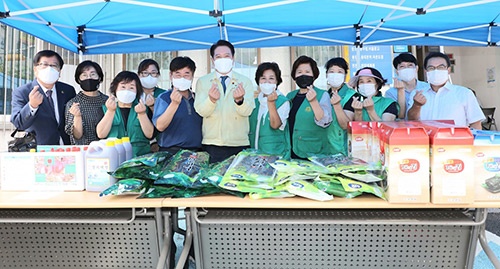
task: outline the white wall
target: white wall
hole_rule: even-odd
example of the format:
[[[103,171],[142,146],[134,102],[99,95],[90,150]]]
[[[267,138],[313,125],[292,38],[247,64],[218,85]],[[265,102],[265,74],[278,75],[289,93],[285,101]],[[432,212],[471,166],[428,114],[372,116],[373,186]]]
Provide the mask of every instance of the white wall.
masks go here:
[[[455,60],[455,71],[451,76],[453,83],[456,84],[472,88],[475,92],[480,103],[483,107],[496,107],[500,109],[500,73],[500,51],[498,47],[481,48],[473,47],[445,47],[445,53],[449,54],[452,53]],[[487,71],[493,69],[496,81],[488,83]],[[499,115],[496,110],[495,114]]]

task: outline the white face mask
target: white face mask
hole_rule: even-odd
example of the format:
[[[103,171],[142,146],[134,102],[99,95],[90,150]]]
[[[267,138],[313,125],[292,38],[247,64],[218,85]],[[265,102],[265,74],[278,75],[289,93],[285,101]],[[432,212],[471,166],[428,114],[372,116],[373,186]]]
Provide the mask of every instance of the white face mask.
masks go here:
[[[39,70],[37,74],[37,79],[38,79],[42,82],[48,84],[52,84],[56,82],[59,78],[60,75],[58,71],[51,67],[46,67],[46,68]]]
[[[359,84],[358,87],[358,92],[362,95],[366,97],[369,97],[375,95],[376,91],[375,86],[375,84]]]
[[[428,82],[432,85],[437,85],[437,86],[445,84],[448,80],[448,70],[436,70],[428,72],[427,73],[427,78]]]
[[[132,91],[128,90],[120,90],[116,92],[116,96],[119,102],[120,101],[122,103],[129,104],[133,102],[136,98],[136,93]]]
[[[399,70],[398,71],[398,77],[403,81],[408,82],[413,81],[416,77],[416,68],[407,68]]]
[[[258,85],[262,93],[266,95],[269,95],[274,92],[275,88],[276,88],[276,84],[266,83],[262,83]]]
[[[173,86],[179,90],[179,91],[183,91],[187,90],[191,88],[192,81],[184,78],[172,78],[172,82]]]
[[[330,86],[334,87],[338,87],[342,85],[344,83],[345,79],[345,74],[339,73],[328,73],[327,76],[327,82]]]
[[[149,75],[146,77],[141,77],[140,80],[143,87],[147,89],[151,89],[155,87],[156,86],[158,82],[158,78],[157,77],[153,77]]]
[[[215,69],[220,73],[222,74],[226,74],[230,72],[232,70],[233,64],[233,60],[229,58],[219,58],[221,59],[216,59],[214,62]]]

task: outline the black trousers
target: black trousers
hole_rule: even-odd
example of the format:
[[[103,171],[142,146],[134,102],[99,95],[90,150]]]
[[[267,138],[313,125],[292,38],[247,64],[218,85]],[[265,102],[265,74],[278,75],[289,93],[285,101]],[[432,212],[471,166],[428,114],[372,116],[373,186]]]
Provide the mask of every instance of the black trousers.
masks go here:
[[[224,160],[233,155],[237,154],[243,150],[249,148],[249,146],[240,146],[234,147],[226,146],[204,145],[202,145],[202,150],[207,152],[210,156],[209,162],[212,163],[220,162]]]

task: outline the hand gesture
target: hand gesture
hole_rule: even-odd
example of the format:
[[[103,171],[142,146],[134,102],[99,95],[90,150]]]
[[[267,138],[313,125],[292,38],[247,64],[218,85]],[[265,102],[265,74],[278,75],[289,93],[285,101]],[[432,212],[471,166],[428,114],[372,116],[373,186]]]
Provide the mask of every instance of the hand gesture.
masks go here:
[[[414,103],[415,105],[419,106],[423,106],[426,102],[426,97],[422,94],[422,90],[417,90],[415,96],[413,97]]]
[[[214,83],[213,83],[210,89],[208,94],[210,99],[213,103],[216,103],[220,98],[220,92],[216,84]]]
[[[308,90],[306,94],[306,99],[310,102],[314,101],[315,100],[317,95],[316,96],[316,91],[314,89],[312,85],[311,85],[307,87]]]
[[[136,105],[134,109],[135,109],[135,111],[138,115],[143,114],[147,113],[146,112],[146,105],[145,105],[143,100],[141,99],[137,105]]]
[[[355,96],[351,97],[353,98],[352,106],[354,110],[362,110],[363,108],[363,104],[360,100],[359,102],[359,97]]]
[[[81,112],[79,103],[73,103],[69,110],[69,111],[74,117],[78,117],[81,116]]]
[[[374,103],[372,97],[370,96],[371,97],[367,97],[362,103],[364,108],[368,109],[367,110],[375,108],[374,107]]]
[[[180,104],[181,100],[182,100],[182,96],[177,89],[174,88],[174,89],[171,94],[170,99],[171,97],[171,102],[174,104]]]
[[[149,107],[153,106],[155,102],[155,99],[152,93],[150,94],[146,94],[145,97],[145,105]]]
[[[29,94],[29,105],[33,108],[38,108],[38,107],[43,101],[43,94],[38,91],[39,87],[37,84],[31,91]]]
[[[340,96],[336,91],[332,91],[332,96],[330,100],[330,101],[332,105],[336,105],[340,103],[341,102],[341,98]]]
[[[233,97],[236,102],[240,102],[243,98],[245,94],[245,90],[242,83],[239,83],[237,87],[233,92]]]
[[[115,97],[114,96],[110,96],[106,101],[105,105],[107,109],[111,111],[115,111],[117,106]]]
[[[398,79],[399,78],[395,78],[393,79],[394,81],[394,88],[396,88],[398,90],[404,90],[405,86],[403,81]]]
[[[275,91],[273,92],[269,95],[267,95],[267,102],[275,102],[277,100],[278,96],[277,92]]]

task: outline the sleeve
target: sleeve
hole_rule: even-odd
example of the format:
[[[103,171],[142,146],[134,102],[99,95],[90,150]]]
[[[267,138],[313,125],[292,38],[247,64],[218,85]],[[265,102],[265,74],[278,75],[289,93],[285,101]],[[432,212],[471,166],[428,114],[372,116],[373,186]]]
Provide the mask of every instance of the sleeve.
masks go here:
[[[353,100],[352,96],[345,104],[343,108],[344,110],[348,110],[349,111],[354,112],[354,108],[352,106]]]
[[[236,112],[240,115],[246,117],[250,116],[250,115],[255,107],[254,92],[253,85],[249,79],[245,78],[243,81],[243,87],[245,91],[244,99],[242,104],[240,105],[233,103],[236,107]]]
[[[319,120],[315,120],[316,125],[321,126],[319,127],[325,128],[329,126],[332,121],[332,108],[328,94],[324,92],[321,98],[319,103],[321,108],[322,109],[324,114],[322,118]]]
[[[468,125],[469,125],[478,121],[482,121],[486,119],[486,118],[477,100],[477,99],[471,91],[467,89],[466,94],[466,120]]]
[[[397,102],[397,89],[393,87],[392,87],[386,91],[384,95],[384,97],[389,98]]]
[[[37,109],[34,109],[34,112],[32,114],[29,102],[29,93],[30,89],[29,88],[31,84],[29,84],[16,89],[12,93],[12,98],[11,105],[12,109],[11,114],[11,121],[15,127],[21,130],[25,130],[31,126],[37,117]]]
[[[66,103],[65,110],[65,131],[69,136],[73,136],[73,131],[74,115],[69,112],[71,111],[69,111],[71,107],[74,102],[74,100],[72,99]]]
[[[162,95],[156,98],[154,106],[155,107],[154,112],[152,118],[152,122],[156,130],[157,125],[157,121],[160,116],[166,111],[170,103],[166,100],[164,100],[165,97],[162,93]],[[171,99],[169,98],[168,98],[169,100]]]
[[[282,123],[282,124],[279,128],[279,130],[283,131],[285,128],[287,124],[287,120],[289,115],[290,108],[290,104],[287,100],[287,102],[284,102],[277,110],[277,112],[279,116]]]
[[[384,111],[383,114],[385,113],[389,113],[395,115],[397,118],[397,116],[399,113],[399,111],[398,106],[396,102],[391,103]]]
[[[205,79],[203,77],[199,79],[198,80],[196,84],[196,94],[194,103],[194,107],[197,113],[202,117],[207,117],[211,115],[215,110],[217,103],[217,102],[221,101],[219,100],[215,103],[212,102],[209,97],[208,93],[210,89],[211,85],[210,84],[206,85]]]

